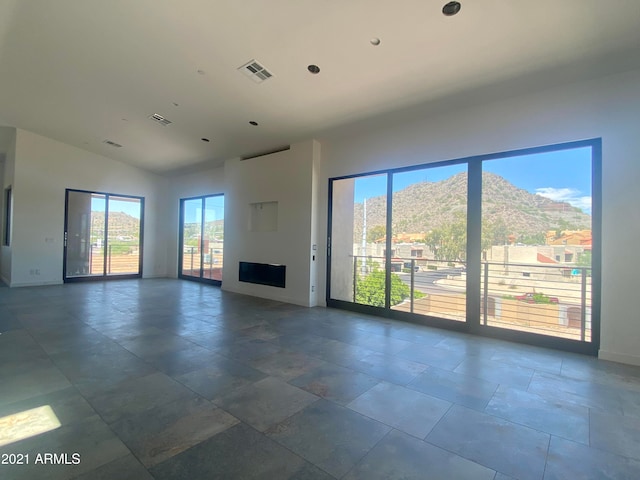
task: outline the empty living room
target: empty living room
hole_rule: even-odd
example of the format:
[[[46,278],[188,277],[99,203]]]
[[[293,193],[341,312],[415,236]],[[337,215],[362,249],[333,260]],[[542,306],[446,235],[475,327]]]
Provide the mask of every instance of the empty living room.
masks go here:
[[[168,480],[185,479],[482,479],[493,480],[640,479],[640,320],[636,307],[639,236],[640,3],[635,0],[506,2],[501,0],[311,1],[2,0],[0,14],[0,479]]]

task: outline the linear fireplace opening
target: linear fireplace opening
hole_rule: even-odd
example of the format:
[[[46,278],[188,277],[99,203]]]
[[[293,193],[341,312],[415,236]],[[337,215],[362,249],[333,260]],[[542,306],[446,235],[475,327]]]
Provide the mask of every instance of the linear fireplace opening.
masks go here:
[[[282,288],[285,288],[286,274],[286,266],[277,264],[269,264],[250,262],[239,262],[239,281],[243,282],[259,284]]]

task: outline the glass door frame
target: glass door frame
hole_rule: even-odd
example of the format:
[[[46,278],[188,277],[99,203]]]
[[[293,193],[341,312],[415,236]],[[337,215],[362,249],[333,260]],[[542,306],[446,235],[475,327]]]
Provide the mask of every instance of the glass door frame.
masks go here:
[[[341,300],[331,299],[331,245],[333,201],[333,183],[336,181],[376,175],[387,175],[386,198],[386,221],[385,232],[392,232],[393,214],[393,178],[394,174],[424,169],[455,165],[468,164],[468,159],[459,159],[433,163],[364,173],[331,178],[329,180],[327,254],[326,301],[328,307],[339,308],[396,319],[429,326],[459,331],[469,331],[469,326],[475,319],[469,317],[469,312],[473,312],[469,303],[473,293],[467,284],[466,306],[467,316],[465,321],[452,321],[439,317],[400,311],[391,308],[391,288],[392,276],[391,268],[393,253],[392,234],[385,235],[385,307],[378,307]],[[469,261],[470,242],[467,242],[467,261]],[[477,323],[481,318],[478,313]],[[469,223],[466,230],[469,231]]]
[[[200,276],[187,275],[183,274],[184,248],[184,231],[185,209],[185,203],[194,200],[199,200],[202,202],[200,224],[200,250],[202,253],[205,240],[204,231],[206,215],[206,199],[214,197],[225,197],[223,193],[213,194],[182,198],[180,199],[179,214],[179,224],[178,228],[179,232],[178,259],[178,278],[185,280],[194,281],[221,286],[223,281],[204,277],[204,255],[200,255]],[[223,254],[224,256],[224,247]]]
[[[437,327],[468,332],[474,334],[545,347],[592,355],[597,355],[600,343],[601,265],[602,193],[602,140],[598,138],[461,158],[406,167],[328,178],[328,208],[326,282],[326,307],[339,308]],[[536,333],[505,329],[481,324],[481,297],[482,255],[481,246],[482,224],[482,166],[484,161],[557,151],[574,149],[591,146],[592,151],[591,172],[592,194],[592,264],[591,341],[587,342],[562,338]],[[466,322],[451,322],[441,318],[390,309],[388,298],[390,293],[391,235],[386,236],[386,297],[385,307],[377,307],[331,298],[331,249],[333,202],[333,182],[341,180],[383,174],[387,174],[387,203],[386,232],[392,232],[393,186],[393,174],[410,171],[467,163],[468,180],[467,193],[467,237]]]
[[[66,188],[65,191],[65,207],[64,230],[63,253],[63,282],[68,283],[92,281],[97,281],[125,279],[142,278],[143,266],[144,236],[144,210],[145,198],[138,196],[77,189]],[[104,237],[105,241],[104,256],[104,264],[103,273],[94,275],[67,277],[67,252],[69,213],[69,192],[82,193],[90,195],[102,195],[105,199],[105,220]],[[106,269],[107,261],[107,256],[109,200],[111,196],[119,198],[137,199],[140,203],[140,217],[138,273],[114,274],[109,274]]]

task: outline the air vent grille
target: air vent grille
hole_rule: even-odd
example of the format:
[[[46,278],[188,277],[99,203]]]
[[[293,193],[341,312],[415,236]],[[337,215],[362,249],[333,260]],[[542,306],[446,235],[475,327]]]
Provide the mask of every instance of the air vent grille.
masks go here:
[[[253,159],[268,155],[290,150],[290,145],[288,145],[269,150],[260,152],[241,157],[241,161]]]
[[[150,114],[149,118],[158,123],[164,126],[170,125],[172,122],[170,121],[160,114],[155,113],[151,115]]]
[[[117,143],[110,140],[105,140],[102,142],[108,145],[113,147],[120,148],[122,147],[122,145]]]
[[[252,60],[237,69],[243,73],[243,74],[251,79],[257,83],[261,83],[266,80],[272,77],[274,75],[263,66],[255,60]]]

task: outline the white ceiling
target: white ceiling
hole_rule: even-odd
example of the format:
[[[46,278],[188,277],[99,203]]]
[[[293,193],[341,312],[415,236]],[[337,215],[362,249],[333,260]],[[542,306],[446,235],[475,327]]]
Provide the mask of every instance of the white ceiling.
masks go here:
[[[274,149],[366,118],[425,102],[455,100],[454,94],[473,91],[491,84],[541,86],[562,77],[569,82],[577,75],[599,75],[640,66],[640,0],[461,0],[463,10],[455,17],[442,16],[442,0],[0,0],[0,124],[22,128],[159,173]],[[274,73],[274,78],[257,85],[236,69],[254,58]],[[147,117],[158,112],[174,123],[163,128]],[[310,74],[306,67],[313,62],[322,68],[319,76]],[[117,149],[103,144],[105,138],[124,145]],[[380,46],[370,45],[372,36],[381,38]]]

